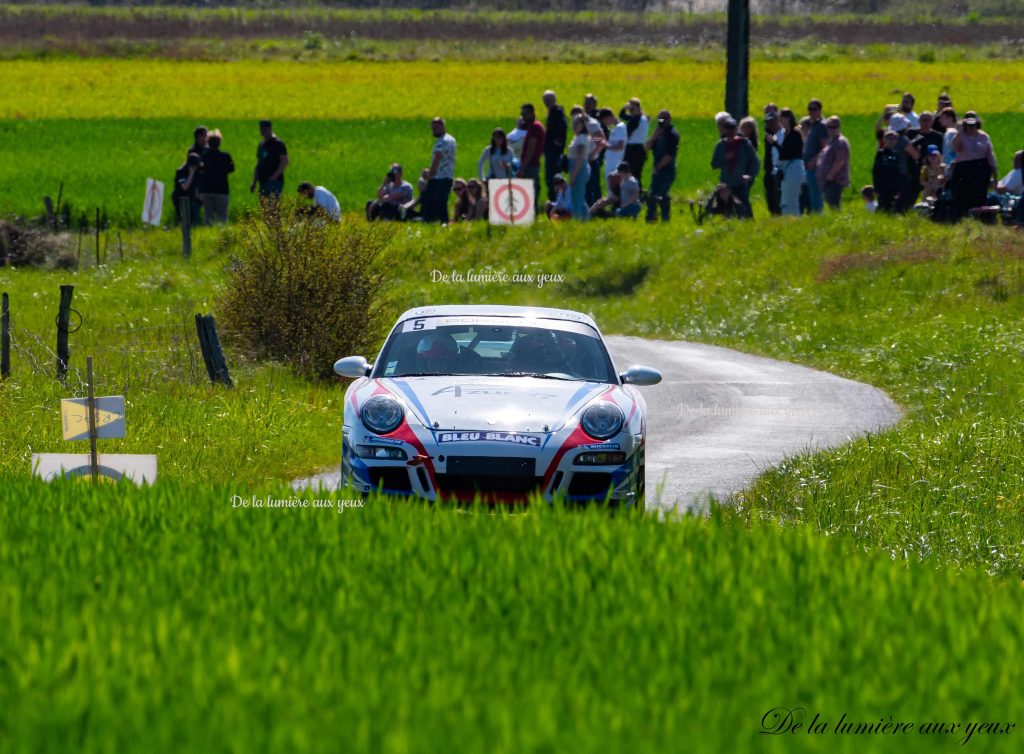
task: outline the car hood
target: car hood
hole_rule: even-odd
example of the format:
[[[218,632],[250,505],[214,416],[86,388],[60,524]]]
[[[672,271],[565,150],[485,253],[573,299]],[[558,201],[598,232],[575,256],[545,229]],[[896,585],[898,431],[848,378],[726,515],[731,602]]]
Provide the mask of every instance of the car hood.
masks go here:
[[[453,430],[527,432],[557,431],[587,403],[614,386],[604,383],[572,381],[526,377],[445,376],[441,377],[380,378],[379,383],[406,403],[424,425],[432,429]]]

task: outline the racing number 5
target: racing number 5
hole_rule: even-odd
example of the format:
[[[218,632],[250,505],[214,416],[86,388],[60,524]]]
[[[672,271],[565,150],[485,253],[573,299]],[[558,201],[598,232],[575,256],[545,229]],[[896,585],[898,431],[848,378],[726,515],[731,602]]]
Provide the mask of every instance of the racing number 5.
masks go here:
[[[417,331],[425,329],[425,319],[419,319],[415,320],[411,329],[414,331]]]

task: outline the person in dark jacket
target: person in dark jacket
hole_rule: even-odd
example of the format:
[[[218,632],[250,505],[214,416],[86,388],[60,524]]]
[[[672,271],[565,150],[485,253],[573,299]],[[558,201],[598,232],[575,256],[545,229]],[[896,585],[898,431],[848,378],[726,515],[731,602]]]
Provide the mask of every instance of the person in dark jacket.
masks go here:
[[[767,110],[764,117],[765,135],[763,170],[763,178],[766,203],[771,215],[781,215],[781,192],[782,174],[778,164],[781,145],[781,139],[776,141],[776,135],[780,133],[780,125],[777,111]]]
[[[183,209],[187,209],[190,226],[199,225],[201,205],[198,194],[199,179],[203,164],[199,155],[194,152],[190,152],[187,157],[185,163],[176,170],[172,195],[172,200],[175,210],[177,223],[181,225],[183,217]]]
[[[877,206],[879,210],[889,212],[899,209],[899,198],[900,192],[905,182],[905,175],[901,167],[901,150],[899,146],[899,135],[894,130],[887,130],[883,136],[883,146],[877,150],[873,167],[873,184],[877,198]]]
[[[749,201],[749,189],[760,170],[760,160],[750,141],[737,133],[738,124],[732,116],[722,121],[723,138],[716,144],[711,163],[711,167],[720,171],[720,183],[726,187],[735,199],[737,204],[737,216],[747,218],[753,217]]]
[[[563,107],[557,103],[555,91],[549,90],[543,94],[543,101],[548,110],[545,133],[544,145],[545,179],[550,200],[555,200],[554,177],[561,172],[568,131],[568,121]]]
[[[229,201],[229,175],[236,169],[230,153],[221,151],[222,135],[218,128],[207,136],[206,149],[202,155],[203,169],[199,179],[199,198],[203,207],[205,225],[226,223],[228,219]]]

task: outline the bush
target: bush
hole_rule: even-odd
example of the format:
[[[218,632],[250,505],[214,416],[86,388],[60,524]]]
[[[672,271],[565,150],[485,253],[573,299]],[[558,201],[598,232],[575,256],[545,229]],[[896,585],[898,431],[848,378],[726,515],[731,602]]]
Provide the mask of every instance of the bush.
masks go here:
[[[281,360],[302,376],[324,378],[333,376],[333,364],[339,357],[355,354],[371,355],[391,321],[390,308],[381,295],[385,282],[383,254],[392,236],[387,226],[337,224],[296,210],[293,204],[286,201],[263,212],[249,212],[225,239],[234,254],[228,282],[218,307],[224,339],[251,358]]]
[[[21,222],[0,220],[0,266],[7,264],[13,267],[42,267],[61,253],[65,242],[64,238],[51,233],[44,228],[35,227]]]

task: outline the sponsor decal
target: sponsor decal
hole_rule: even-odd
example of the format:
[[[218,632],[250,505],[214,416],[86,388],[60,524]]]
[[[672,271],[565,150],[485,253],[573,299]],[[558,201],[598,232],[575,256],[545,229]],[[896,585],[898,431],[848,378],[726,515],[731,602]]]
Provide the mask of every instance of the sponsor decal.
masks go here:
[[[401,440],[370,435],[363,436],[363,442],[368,443],[391,445],[401,445],[403,444]]]
[[[441,432],[436,434],[438,443],[463,442],[503,442],[540,448],[541,440],[540,436],[514,433],[469,431],[465,432]]]
[[[455,398],[460,398],[464,395],[491,395],[502,396],[513,395],[514,391],[498,387],[480,386],[482,387],[466,387],[459,385],[451,385],[442,388],[432,393],[431,396],[435,396],[449,394]],[[548,399],[556,397],[554,394],[538,393],[531,393],[529,397],[537,399]]]
[[[592,444],[580,446],[584,449],[589,450],[621,450],[619,443],[604,443],[602,444]]]

